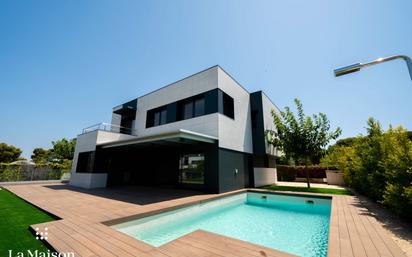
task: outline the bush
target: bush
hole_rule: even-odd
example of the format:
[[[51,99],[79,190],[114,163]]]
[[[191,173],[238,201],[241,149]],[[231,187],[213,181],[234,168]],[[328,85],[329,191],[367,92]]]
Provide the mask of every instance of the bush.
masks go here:
[[[326,178],[326,172],[325,172],[327,168],[326,167],[318,166],[308,166],[307,168],[309,172],[309,177],[312,178]],[[302,178],[306,178],[306,172],[305,166],[296,166],[297,172],[297,177]]]
[[[22,169],[19,167],[15,167],[8,165],[0,165],[2,166],[0,170],[0,182],[7,182],[14,181],[18,181],[22,180],[23,174]]]
[[[41,165],[37,165],[36,167],[27,167],[15,165],[11,165],[6,163],[0,163],[0,182],[30,181],[35,180],[57,180],[61,178],[64,173],[70,172],[72,160],[65,160],[60,163],[54,162]]]
[[[277,169],[278,179],[280,181],[295,181],[295,177],[302,178],[306,178],[306,173],[305,166],[295,166],[281,165],[277,165]],[[328,169],[327,167],[319,166],[308,166],[307,169],[308,169],[310,178],[326,178],[326,172],[324,172]]]
[[[295,181],[296,175],[296,169],[295,169],[291,166],[281,165],[277,165],[277,176],[279,181]]]
[[[343,145],[331,147],[327,155],[322,159],[321,163],[325,165],[336,165],[344,174],[344,178],[347,184],[355,189],[359,192],[388,207],[401,216],[412,219],[412,141],[408,138],[408,133],[403,127],[395,128],[390,127],[388,131],[383,131],[379,123],[372,119],[369,119],[367,128],[368,134],[365,136],[359,136],[352,143],[352,145]]]

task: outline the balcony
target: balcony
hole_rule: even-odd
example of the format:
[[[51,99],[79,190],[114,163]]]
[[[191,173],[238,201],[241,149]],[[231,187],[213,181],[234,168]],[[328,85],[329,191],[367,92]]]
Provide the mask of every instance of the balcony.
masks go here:
[[[116,133],[126,134],[130,135],[137,136],[137,132],[135,129],[129,128],[124,127],[112,124],[106,123],[100,123],[93,125],[83,129],[82,132],[82,134],[88,133],[94,131],[104,131]]]

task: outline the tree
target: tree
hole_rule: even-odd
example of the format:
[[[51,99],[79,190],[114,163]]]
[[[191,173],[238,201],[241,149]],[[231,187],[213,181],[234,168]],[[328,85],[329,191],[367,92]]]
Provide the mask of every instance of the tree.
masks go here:
[[[341,134],[341,130],[339,127],[334,131],[330,132],[330,123],[326,115],[322,113],[312,115],[311,117],[304,114],[302,103],[296,98],[294,101],[296,105],[298,113],[296,117],[289,107],[285,107],[285,111],[280,111],[279,114],[272,110],[272,115],[276,129],[266,131],[267,142],[284,153],[288,159],[291,158],[297,163],[305,165],[305,168],[308,188],[310,188],[309,173],[307,167],[314,160],[318,160],[325,152],[325,148],[331,140],[335,139]]]
[[[35,148],[33,151],[33,155],[32,153],[31,158],[36,164],[42,164],[49,162],[52,156],[53,151],[50,149],[39,148]]]
[[[350,138],[346,138],[338,140],[337,141],[335,145],[338,146],[351,146],[355,144],[357,139],[359,138],[355,137],[348,137]]]
[[[0,162],[9,163],[18,160],[22,152],[21,149],[18,148],[14,146],[6,144],[7,143],[0,143]]]
[[[71,160],[73,159],[76,142],[76,139],[68,140],[64,138],[63,139],[56,141],[52,141],[53,148],[52,150],[53,154],[52,155],[54,159],[62,160],[67,159],[67,160]]]

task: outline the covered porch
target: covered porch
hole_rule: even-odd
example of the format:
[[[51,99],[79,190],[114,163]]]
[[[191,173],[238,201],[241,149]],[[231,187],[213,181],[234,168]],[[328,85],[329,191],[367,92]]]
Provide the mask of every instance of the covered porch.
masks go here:
[[[185,130],[180,130],[176,132],[160,134],[153,136],[139,137],[132,139],[121,141],[113,142],[97,145],[95,154],[94,169],[95,171],[107,173],[107,187],[130,185],[137,186],[157,186],[175,188],[180,188],[211,192],[218,192],[218,187],[217,138]]]

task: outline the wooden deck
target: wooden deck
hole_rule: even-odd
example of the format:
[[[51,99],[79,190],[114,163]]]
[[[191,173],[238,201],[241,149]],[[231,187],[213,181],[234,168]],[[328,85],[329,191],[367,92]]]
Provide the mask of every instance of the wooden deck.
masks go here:
[[[74,188],[61,184],[34,184],[32,185],[9,185],[4,187],[34,205],[61,218],[61,220],[45,223],[32,225],[32,229],[37,227],[42,231],[48,228],[47,242],[58,252],[74,252],[76,256],[122,256],[126,257],[137,256],[148,257],[152,256],[163,257],[204,257],[222,256],[235,257],[249,256],[260,257],[284,257],[292,255],[268,248],[231,238],[200,230],[196,231],[157,248],[110,228],[107,224],[129,219],[149,212],[155,213],[222,196],[227,194],[214,195],[200,194],[188,191],[140,188],[103,189],[83,190]],[[354,196],[333,196],[329,238],[328,255],[335,257],[366,256],[370,257],[376,256],[401,257],[405,255],[389,236],[380,224],[362,207]]]

